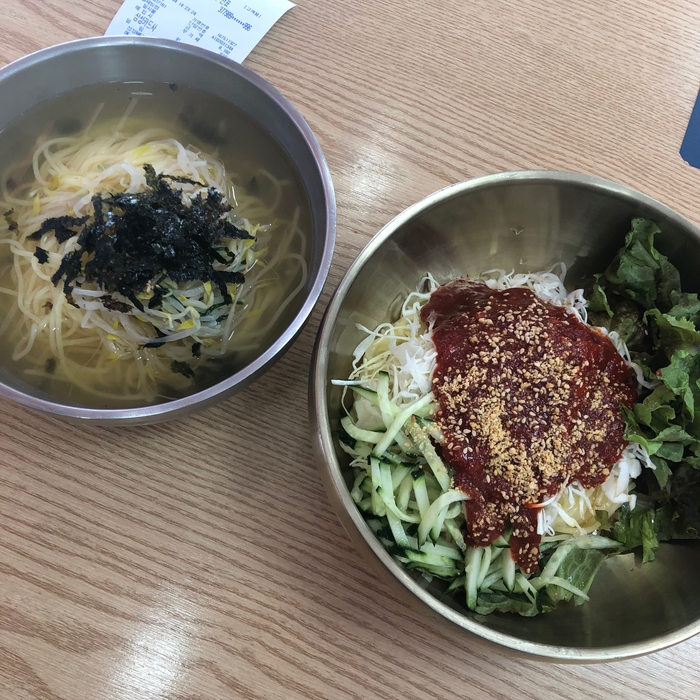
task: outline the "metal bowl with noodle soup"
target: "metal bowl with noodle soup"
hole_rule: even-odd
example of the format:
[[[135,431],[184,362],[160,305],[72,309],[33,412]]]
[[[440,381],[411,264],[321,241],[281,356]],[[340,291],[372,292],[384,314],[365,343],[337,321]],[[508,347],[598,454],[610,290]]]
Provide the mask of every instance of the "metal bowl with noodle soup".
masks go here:
[[[302,326],[322,286],[332,251],[335,203],[324,159],[306,123],[275,90],[247,70],[201,51],[166,42],[107,39],[87,41],[47,50],[8,67],[0,76],[0,91],[45,69],[58,70],[95,56],[94,75],[69,80],[57,97],[30,105],[19,120],[9,109],[0,139],[0,161],[5,167],[0,186],[1,277],[3,394],[72,418],[156,420],[220,399],[245,385],[285,349]],[[118,60],[122,80],[98,80]],[[191,87],[194,74],[205,65],[208,78]]]

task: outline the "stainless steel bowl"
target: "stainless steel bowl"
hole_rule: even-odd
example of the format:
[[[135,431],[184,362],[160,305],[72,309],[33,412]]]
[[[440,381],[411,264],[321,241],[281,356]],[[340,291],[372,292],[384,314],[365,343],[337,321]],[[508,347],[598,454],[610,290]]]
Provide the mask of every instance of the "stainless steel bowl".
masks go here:
[[[308,198],[311,220],[307,257],[308,281],[289,312],[280,319],[267,344],[249,363],[215,384],[181,399],[139,407],[119,409],[88,408],[63,402],[22,382],[8,366],[0,367],[0,396],[76,421],[85,420],[126,423],[149,423],[173,418],[213,404],[239,391],[260,375],[286,351],[303,327],[319,297],[330,267],[335,239],[336,210],[333,186],[325,158],[317,141],[304,119],[285,97],[259,76],[238,64],[208,51],[173,41],[122,37],[107,37],[76,41],[46,49],[21,59],[0,70],[0,132],[26,112],[42,102],[86,86],[146,81],[196,88],[232,104],[262,128],[284,153],[299,177]]]
[[[580,606],[562,605],[552,613],[531,618],[499,614],[483,616],[468,611],[443,592],[444,586],[436,580],[430,583],[414,572],[408,572],[388,554],[369,529],[349,495],[345,456],[338,448],[334,437],[341,414],[341,390],[330,385],[331,378],[346,378],[351,370],[352,351],[363,336],[356,323],[372,328],[397,316],[401,302],[428,270],[441,282],[497,267],[532,272],[562,261],[570,267],[569,283],[605,267],[624,240],[632,216],[656,219],[664,234],[658,245],[679,268],[687,291],[698,291],[696,272],[700,263],[700,229],[660,203],[629,188],[593,177],[559,172],[534,171],[497,174],[445,188],[404,211],[376,235],[349,269],[331,302],[318,336],[311,376],[310,400],[315,447],[324,483],[340,520],[363,556],[447,620],[492,642],[517,651],[556,660],[585,662],[621,659],[659,650],[700,632],[700,542],[661,545],[656,562],[640,566],[631,553],[608,560],[590,588],[590,602]]]

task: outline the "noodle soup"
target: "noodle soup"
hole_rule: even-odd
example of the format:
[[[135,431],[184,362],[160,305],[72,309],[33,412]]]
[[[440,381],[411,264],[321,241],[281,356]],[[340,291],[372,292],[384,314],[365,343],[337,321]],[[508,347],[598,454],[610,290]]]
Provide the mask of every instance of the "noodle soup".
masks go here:
[[[11,164],[0,180],[0,335],[0,361],[13,375],[50,396],[88,407],[127,408],[178,398],[211,385],[246,365],[261,352],[276,324],[295,313],[306,278],[309,205],[297,175],[276,143],[236,108],[207,93],[174,85],[137,83],[92,86],[40,105],[0,135],[0,163]]]

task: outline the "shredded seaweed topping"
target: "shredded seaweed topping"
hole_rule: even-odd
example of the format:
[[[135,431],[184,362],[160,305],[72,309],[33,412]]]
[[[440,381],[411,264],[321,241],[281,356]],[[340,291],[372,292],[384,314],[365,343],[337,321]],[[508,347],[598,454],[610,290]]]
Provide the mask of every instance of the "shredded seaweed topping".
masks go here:
[[[192,353],[193,357],[197,358],[201,357],[201,353],[202,343],[200,342],[195,342],[192,346]]]
[[[148,342],[141,346],[144,348],[157,348],[162,346],[166,341],[167,336],[156,326],[152,327],[156,333],[157,339]]]
[[[205,183],[198,181],[194,180],[190,178],[179,176],[174,176],[161,174],[159,177],[169,181],[174,182],[185,184],[190,184],[198,186],[205,187]]]
[[[57,362],[55,358],[48,358],[45,363],[45,371],[49,374],[54,374],[57,367]]]
[[[175,360],[171,362],[171,370],[172,372],[181,374],[187,378],[194,378],[194,371],[188,363]]]
[[[37,259],[40,264],[44,264],[49,260],[49,256],[47,251],[37,245],[34,255]]]
[[[216,285],[227,303],[233,303],[227,285],[244,283],[243,273],[221,270],[215,266],[228,264],[231,260],[220,253],[222,239],[253,239],[248,232],[232,224],[225,216],[232,209],[218,190],[210,188],[205,197],[198,193],[187,206],[181,190],[172,188],[168,181],[203,185],[195,181],[156,173],[148,163],[145,167],[147,190],[136,194],[95,195],[92,200],[94,214],[91,221],[88,217],[63,217],[47,219],[29,239],[36,240],[51,230],[61,243],[78,234],[76,248],[64,256],[51,281],[57,286],[62,280],[64,291],[69,302],[74,287],[85,282],[93,283],[110,294],[118,293],[130,301],[137,310],[144,311],[143,303],[136,296],[148,292],[153,294],[148,303],[149,308],[160,308],[165,290],[158,284],[167,278],[175,283],[194,281],[210,282]],[[113,299],[111,309],[115,304],[126,305]]]
[[[128,313],[131,311],[131,307],[127,303],[119,301],[110,295],[106,294],[100,298],[102,305],[107,309],[121,313]]]
[[[4,213],[4,217],[10,231],[18,231],[18,226],[17,222],[13,219],[14,209],[10,209]]]
[[[52,231],[58,243],[63,243],[73,237],[78,233],[77,229],[85,224],[89,218],[88,216],[81,217],[63,216],[48,218],[45,220],[37,231],[28,236],[28,240],[40,240],[43,235]]]

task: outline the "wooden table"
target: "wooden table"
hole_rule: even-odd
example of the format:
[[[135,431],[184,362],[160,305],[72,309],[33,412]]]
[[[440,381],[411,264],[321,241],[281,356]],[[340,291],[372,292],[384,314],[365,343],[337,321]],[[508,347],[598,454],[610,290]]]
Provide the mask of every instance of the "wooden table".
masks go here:
[[[700,172],[687,166],[677,154],[700,81],[700,5],[669,0],[574,0],[558,3],[541,0],[447,0],[443,2],[300,0],[245,62],[277,87],[303,112],[325,150],[336,185],[339,217],[336,256],[324,296],[302,336],[283,360],[253,387],[220,406],[172,425],[122,429],[73,426],[0,402],[0,697],[6,700],[297,698],[545,698],[691,698],[700,681],[700,637],[647,658],[603,666],[561,666],[513,658],[453,628],[429,612],[409,613],[354,551],[328,504],[311,454],[306,404],[310,352],[323,308],[345,269],[372,234],[403,208],[444,185],[487,173],[520,168],[568,169],[592,173],[632,185],[700,222]],[[60,41],[103,34],[120,0],[0,0],[0,64]]]

